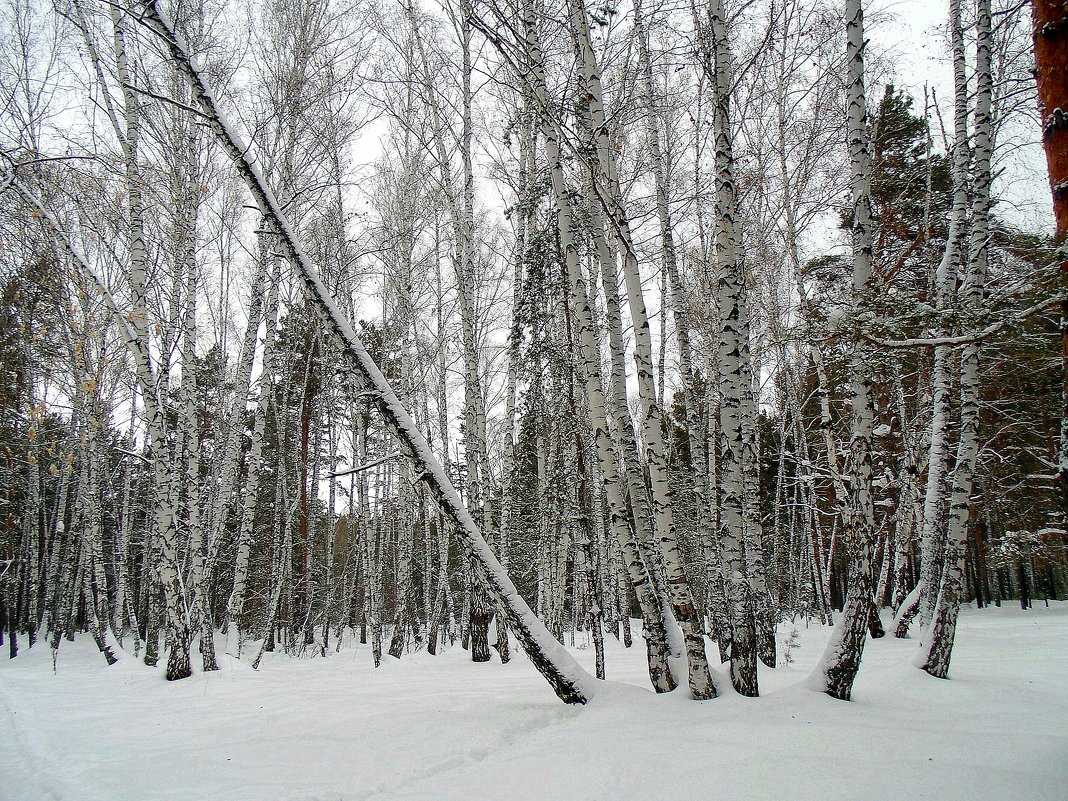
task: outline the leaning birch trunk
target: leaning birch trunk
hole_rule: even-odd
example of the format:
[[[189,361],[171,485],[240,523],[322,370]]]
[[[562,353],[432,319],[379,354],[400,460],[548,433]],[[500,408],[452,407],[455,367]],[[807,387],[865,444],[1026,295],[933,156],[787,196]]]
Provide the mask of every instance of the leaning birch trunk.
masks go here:
[[[487,545],[470,513],[465,507],[416,425],[346,319],[342,316],[311,262],[300,246],[279,204],[248,153],[248,149],[224,120],[204,80],[192,64],[187,50],[154,1],[145,7],[145,20],[161,37],[176,65],[190,83],[194,100],[202,109],[208,124],[226,153],[231,158],[264,215],[277,229],[282,249],[306,285],[309,297],[333,334],[338,337],[353,369],[370,391],[387,427],[401,443],[420,471],[428,489],[456,525],[460,540],[477,565],[479,576],[498,605],[535,666],[543,675],[560,698],[567,703],[584,703],[593,695],[595,682],[553,638],[525,603]]]
[[[629,407],[624,330],[615,250],[607,239],[600,195],[596,190],[596,175],[588,174],[586,181],[588,191],[590,223],[600,266],[601,285],[605,303],[604,324],[608,334],[610,367],[607,380],[609,393],[606,399],[606,421],[614,429],[621,457],[620,480],[627,493],[636,543],[648,569],[669,642],[675,654],[681,655],[683,647],[677,640],[679,631],[676,625],[670,603],[663,591],[662,569],[659,558],[655,553],[656,525],[653,500],[647,483],[633,420]],[[584,284],[581,289],[576,286],[575,293],[585,303],[590,303]],[[596,167],[586,172],[596,173]]]
[[[640,61],[643,74],[648,131],[648,148],[654,174],[656,206],[661,237],[662,265],[666,274],[672,315],[679,352],[678,356],[683,392],[684,425],[689,446],[694,489],[699,509],[704,509],[708,492],[707,473],[706,442],[703,435],[696,396],[691,339],[691,323],[684,296],[679,270],[673,223],[670,212],[668,191],[669,179],[667,166],[660,143],[660,120],[648,42],[648,31],[643,22],[640,3],[634,9]]]
[[[27,202],[36,208],[38,217],[51,231],[56,241],[76,265],[80,273],[90,280],[104,299],[136,366],[136,374],[146,414],[149,439],[152,451],[152,488],[154,499],[151,537],[146,546],[146,556],[153,555],[149,563],[157,565],[156,574],[162,587],[172,646],[166,674],[169,681],[190,676],[188,623],[184,615],[184,595],[179,569],[173,480],[171,476],[171,452],[164,427],[164,416],[156,394],[157,385],[150,358],[146,333],[137,328],[138,309],[124,313],[104,285],[70,242],[56,219],[32,192],[13,174],[10,179],[14,187]],[[153,658],[153,651],[150,646],[146,651],[146,661]],[[148,593],[150,608],[152,589],[150,581]]]
[[[979,342],[966,344],[961,355],[960,400],[960,431],[949,509],[945,565],[932,623],[925,639],[922,669],[937,678],[947,678],[959,608],[964,592],[965,555],[974,472],[979,443],[980,412],[979,403]],[[981,311],[990,235],[992,132],[992,45],[990,0],[977,0],[977,43],[974,175],[972,202],[972,220],[962,294],[965,308],[972,312]],[[954,51],[963,50],[963,34],[960,0],[951,0],[951,22]],[[967,104],[967,86],[956,97],[957,104]]]
[[[651,553],[656,534],[656,523],[651,495],[646,480],[638,443],[630,411],[627,383],[625,343],[618,275],[615,250],[607,239],[604,215],[597,187],[597,169],[591,165],[586,171],[586,187],[591,229],[599,262],[601,282],[605,305],[604,324],[608,334],[610,365],[608,380],[609,391],[607,415],[614,427],[622,456],[623,479],[629,496],[633,523],[637,540],[642,548]],[[658,601],[663,608],[662,615],[671,630],[672,613],[665,596],[658,592]],[[659,565],[647,557],[646,561],[654,575]],[[654,586],[663,584],[654,577]]]
[[[650,481],[650,494],[657,542],[664,565],[667,595],[671,610],[683,631],[687,659],[689,687],[695,699],[708,699],[716,696],[707,660],[703,635],[686,574],[674,526],[662,428],[662,412],[656,396],[649,321],[642,291],[636,252],[624,206],[605,112],[599,66],[592,46],[585,8],[581,0],[570,0],[571,28],[577,41],[586,101],[582,107],[588,117],[596,152],[596,170],[591,166],[592,182],[595,193],[594,206],[605,203],[622,250],[623,271],[634,335],[634,354],[639,400],[643,414],[643,430]],[[607,264],[602,256],[602,281],[615,283],[614,258]]]
[[[608,425],[607,406],[600,375],[600,351],[593,322],[593,316],[573,231],[571,199],[566,188],[558,131],[550,118],[544,59],[532,6],[527,2],[523,8],[523,26],[527,62],[550,174],[559,236],[564,255],[568,283],[574,308],[581,361],[581,373],[585,381],[588,410],[598,464],[601,470],[609,509],[610,527],[619,545],[631,585],[634,590],[643,614],[650,680],[657,692],[672,691],[676,685],[669,666],[669,651],[665,622],[648,567],[642,558],[632,529],[628,522],[628,513],[617,465],[617,456]]]
[[[866,349],[858,342],[850,362],[851,432],[848,475],[852,481],[847,533],[851,550],[849,585],[844,612],[833,632],[813,677],[813,688],[843,700],[849,700],[864,648],[871,608],[871,556],[874,527],[874,510],[871,492],[871,444],[874,415],[870,395],[871,374]],[[847,102],[847,139],[851,166],[852,214],[853,308],[856,313],[863,308],[871,291],[872,249],[871,161],[867,129],[864,62],[865,43],[862,0],[846,0],[845,11],[847,39],[846,48],[848,67]]]
[[[122,140],[125,160],[129,235],[129,281],[131,289],[130,323],[140,355],[135,364],[147,419],[153,466],[153,519],[151,537],[160,557],[156,571],[163,595],[171,646],[166,672],[168,680],[184,678],[191,674],[189,659],[189,627],[185,612],[185,594],[181,579],[177,543],[178,535],[175,506],[174,455],[166,434],[166,419],[157,394],[166,373],[163,359],[158,376],[154,374],[149,339],[146,302],[147,288],[146,249],[144,238],[144,211],[138,149],[140,134],[138,105],[127,60],[124,26],[117,8],[112,8],[117,77],[123,91],[126,132]]]

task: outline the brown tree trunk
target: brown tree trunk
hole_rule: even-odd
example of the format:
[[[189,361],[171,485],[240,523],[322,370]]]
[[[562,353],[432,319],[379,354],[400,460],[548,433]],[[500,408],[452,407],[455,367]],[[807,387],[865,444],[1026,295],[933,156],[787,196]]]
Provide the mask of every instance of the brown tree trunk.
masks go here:
[[[472,567],[472,580],[471,584],[469,629],[471,656],[472,662],[488,662],[491,658],[489,635],[490,624],[493,617],[492,607],[485,591],[478,583],[477,574]]]
[[[1034,44],[1036,67],[1035,72],[1042,118],[1043,140],[1051,186],[1057,238],[1063,246],[1068,235],[1068,0],[1032,0]],[[1068,533],[1068,297],[1062,302],[1060,324],[1062,339],[1062,412],[1058,476],[1063,527]],[[1068,289],[1068,257],[1061,263],[1062,289]]]

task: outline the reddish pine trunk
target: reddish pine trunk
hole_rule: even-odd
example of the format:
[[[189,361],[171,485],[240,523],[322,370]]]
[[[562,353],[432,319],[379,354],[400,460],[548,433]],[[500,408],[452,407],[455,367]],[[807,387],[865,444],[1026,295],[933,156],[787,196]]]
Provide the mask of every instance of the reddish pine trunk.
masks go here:
[[[1068,235],[1068,2],[1064,0],[1033,0],[1035,58],[1036,62],[1036,76],[1040,105],[1043,117],[1043,141],[1049,170],[1058,237]]]
[[[1068,234],[1068,0],[1033,0],[1034,40],[1037,85],[1042,116],[1043,140],[1051,186],[1057,237],[1063,245]],[[1068,530],[1068,300],[1064,300],[1061,311],[1062,357],[1062,411],[1059,476],[1062,522]],[[1068,258],[1062,262],[1062,288],[1068,288]]]

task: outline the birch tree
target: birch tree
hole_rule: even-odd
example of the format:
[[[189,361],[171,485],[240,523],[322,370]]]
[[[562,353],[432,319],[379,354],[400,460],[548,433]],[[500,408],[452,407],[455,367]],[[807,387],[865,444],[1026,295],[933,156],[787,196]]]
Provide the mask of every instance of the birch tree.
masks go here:
[[[848,471],[852,485],[846,525],[851,547],[849,588],[842,619],[833,631],[819,666],[813,674],[813,687],[841,700],[849,700],[862,655],[871,611],[872,549],[874,518],[871,491],[871,453],[873,418],[870,396],[870,366],[865,357],[865,348],[858,343],[850,362],[851,430]],[[862,0],[846,0],[846,15],[848,79],[847,90],[847,132],[851,171],[852,217],[852,313],[861,315],[872,290],[871,182],[864,69],[865,39]]]
[[[947,676],[955,632],[956,621],[963,593],[964,555],[971,504],[975,466],[979,445],[979,373],[980,343],[966,344],[961,354],[960,371],[960,428],[951,495],[945,562],[930,631],[925,638],[924,670],[940,679]],[[992,127],[991,9],[989,0],[977,0],[977,37],[974,159],[969,237],[961,293],[961,305],[973,312],[981,307],[987,268],[990,238]],[[955,52],[963,37],[960,0],[952,0],[950,10]],[[957,98],[957,104],[967,103],[967,92]]]
[[[419,430],[347,321],[341,316],[310,262],[299,246],[279,205],[254,164],[249,161],[247,150],[224,121],[210,91],[190,61],[186,48],[160,11],[153,5],[148,8],[148,19],[167,47],[176,65],[186,75],[196,101],[202,108],[220,145],[231,158],[263,213],[277,227],[281,246],[301,277],[327,323],[341,340],[357,374],[374,393],[375,402],[387,425],[422,471],[429,490],[453,520],[487,588],[506,616],[512,629],[535,665],[562,699],[570,703],[584,703],[593,691],[589,677],[551,637],[520,597],[487,545],[469,511],[465,508]]]

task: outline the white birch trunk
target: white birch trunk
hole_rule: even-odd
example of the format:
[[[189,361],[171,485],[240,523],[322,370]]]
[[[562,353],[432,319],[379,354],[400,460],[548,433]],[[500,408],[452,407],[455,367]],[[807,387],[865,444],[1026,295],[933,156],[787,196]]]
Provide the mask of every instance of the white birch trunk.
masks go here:
[[[945,557],[946,541],[945,494],[948,464],[948,430],[952,387],[950,347],[943,345],[934,347],[934,363],[932,369],[932,414],[927,477],[920,544],[921,548],[920,583],[916,609],[921,625],[929,625],[935,609]],[[953,304],[953,288],[956,282],[966,235],[968,196],[967,176],[969,153],[967,96],[968,92],[963,35],[959,21],[951,24],[955,104],[952,160],[953,200],[946,247],[936,271],[936,307],[941,312],[949,312]],[[903,636],[908,627],[909,617],[907,609],[899,622],[895,635]],[[940,334],[947,333],[940,327]]]
[[[201,107],[220,144],[234,163],[265,216],[277,227],[281,246],[307,287],[309,297],[321,314],[329,329],[338,337],[355,372],[373,393],[377,407],[391,433],[398,438],[421,471],[420,476],[435,499],[455,522],[462,542],[477,564],[480,577],[504,613],[531,660],[561,699],[568,703],[584,703],[594,692],[593,680],[551,636],[522,599],[486,543],[476,523],[464,505],[414,422],[346,319],[339,312],[331,296],[298,243],[281,207],[248,154],[248,150],[225,122],[203,79],[191,63],[188,51],[153,2],[146,7],[146,19],[164,41],[174,62],[190,83],[194,99]]]
[[[874,535],[874,510],[871,492],[871,443],[874,416],[870,396],[871,370],[864,347],[858,342],[850,362],[851,436],[848,477],[852,483],[847,528],[851,554],[848,592],[842,618],[834,630],[812,680],[812,687],[842,700],[848,700],[862,657],[871,609],[872,540]],[[872,269],[872,247],[871,160],[867,128],[864,57],[865,42],[862,0],[846,0],[845,13],[847,40],[847,138],[851,164],[853,285],[852,298],[854,313],[863,308],[871,291]]]
[[[581,267],[573,230],[571,200],[566,187],[558,129],[549,115],[545,65],[532,5],[526,2],[522,9],[522,34],[524,38],[524,68],[528,70],[529,86],[538,117],[551,179],[552,195],[557,215],[557,227],[563,251],[568,284],[576,322],[576,335],[580,351],[580,373],[585,386],[594,448],[602,475],[609,512],[610,528],[619,545],[631,584],[642,608],[651,682],[658,692],[670,691],[676,686],[668,661],[669,652],[663,616],[649,568],[639,551],[639,546],[628,523],[628,510],[616,461],[616,451],[609,428],[607,404],[601,382],[600,352],[593,320],[593,313]],[[476,22],[481,32],[500,49],[505,49],[493,30]]]
[[[754,589],[751,584],[746,549],[748,517],[746,468],[750,467],[746,449],[747,414],[750,406],[746,401],[752,382],[748,343],[749,334],[737,217],[738,213],[737,188],[733,177],[734,161],[730,124],[731,60],[723,7],[721,0],[712,0],[708,6],[708,23],[705,32],[705,70],[712,83],[713,92],[716,181],[715,210],[715,248],[719,274],[719,315],[718,360],[720,398],[718,458],[720,531],[726,598],[730,612],[730,655],[732,684],[740,694],[751,696],[759,695],[756,665],[756,623],[754,613]]]
[[[980,409],[979,342],[965,344],[961,357],[960,398],[960,431],[950,499],[944,571],[930,629],[926,635],[921,668],[935,677],[946,678],[948,674],[959,608],[964,592],[965,554],[975,465],[979,447]],[[961,293],[964,307],[971,312],[981,311],[990,237],[992,131],[992,45],[990,0],[977,0],[977,81],[975,121],[974,183],[971,204],[972,214],[965,275]],[[959,0],[950,0],[953,51],[963,51],[963,27]],[[956,97],[957,104],[967,104],[967,86]]]
[[[650,326],[642,290],[637,256],[622,196],[604,109],[600,70],[591,42],[588,21],[582,0],[570,0],[571,27],[578,44],[580,68],[585,90],[584,110],[590,126],[597,157],[595,170],[591,164],[592,202],[595,237],[599,239],[604,228],[597,222],[601,205],[605,206],[622,250],[623,271],[634,335],[634,355],[650,485],[650,495],[656,540],[665,569],[666,598],[683,632],[687,659],[689,687],[696,700],[716,697],[705,651],[704,640],[674,527],[662,428],[662,410],[657,400]],[[615,260],[606,243],[598,243],[609,319],[613,317],[612,301],[616,282]],[[616,387],[617,404],[626,397],[624,379],[622,387]],[[611,346],[617,362],[622,347],[621,338]],[[632,502],[644,494],[644,487],[632,489]],[[621,430],[627,426],[627,420],[619,409]],[[614,383],[618,382],[618,370],[614,370]]]

